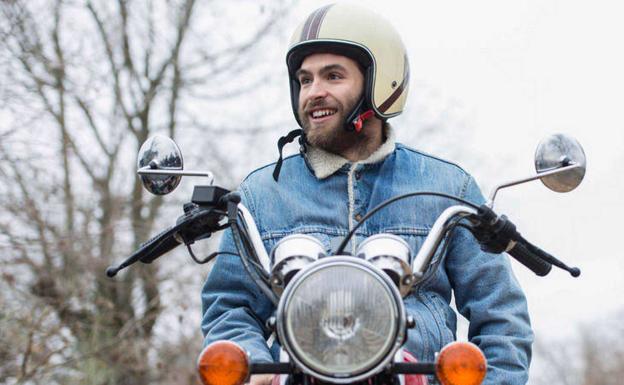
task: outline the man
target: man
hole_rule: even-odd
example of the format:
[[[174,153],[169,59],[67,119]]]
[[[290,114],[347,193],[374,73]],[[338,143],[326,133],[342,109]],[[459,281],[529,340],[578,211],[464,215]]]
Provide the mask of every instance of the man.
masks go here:
[[[395,142],[393,129],[385,121],[401,113],[406,99],[409,70],[403,44],[392,27],[372,12],[352,5],[337,4],[314,11],[295,32],[287,58],[291,87],[291,100],[295,117],[303,129],[302,152],[257,170],[248,176],[239,188],[243,201],[254,217],[267,250],[286,235],[303,232],[321,240],[329,251],[369,210],[388,198],[411,191],[440,191],[478,203],[483,199],[473,179],[458,166],[408,148]],[[449,305],[453,291],[458,310],[470,321],[469,338],[483,350],[488,360],[487,384],[523,384],[527,381],[532,339],[525,299],[512,273],[506,256],[483,253],[467,230],[461,229],[453,236],[446,258],[405,300],[407,312],[416,320],[416,328],[410,330],[406,347],[421,360],[432,360],[441,347],[455,338],[456,316]],[[223,255],[217,260],[202,292],[204,317],[202,324],[206,344],[221,339],[233,340],[247,350],[254,361],[276,360],[276,344],[269,348],[265,323],[275,309],[247,276],[238,257]],[[414,252],[418,250],[437,216],[452,203],[447,199],[416,197],[396,202],[363,224],[349,248],[352,253],[358,242],[373,234],[392,233],[406,240]],[[231,252],[236,251],[228,230],[220,249]],[[251,384],[269,384],[272,376],[253,376]]]

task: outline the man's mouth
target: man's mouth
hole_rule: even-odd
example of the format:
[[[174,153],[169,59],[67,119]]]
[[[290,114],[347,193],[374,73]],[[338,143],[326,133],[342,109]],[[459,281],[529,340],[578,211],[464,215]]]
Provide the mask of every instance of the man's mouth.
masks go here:
[[[312,119],[316,121],[321,120],[328,118],[333,115],[337,112],[337,109],[327,108],[323,109],[321,109],[310,111],[309,115]]]

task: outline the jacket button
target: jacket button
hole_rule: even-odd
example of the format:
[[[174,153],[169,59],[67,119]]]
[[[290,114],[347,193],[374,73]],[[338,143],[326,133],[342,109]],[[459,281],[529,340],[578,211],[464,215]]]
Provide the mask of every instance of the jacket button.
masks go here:
[[[361,178],[361,173],[360,171],[356,171],[355,174],[355,178],[358,180],[362,179]]]
[[[361,222],[362,216],[362,215],[358,213],[359,214],[356,214],[354,218],[355,218],[355,220],[359,222],[360,220]]]

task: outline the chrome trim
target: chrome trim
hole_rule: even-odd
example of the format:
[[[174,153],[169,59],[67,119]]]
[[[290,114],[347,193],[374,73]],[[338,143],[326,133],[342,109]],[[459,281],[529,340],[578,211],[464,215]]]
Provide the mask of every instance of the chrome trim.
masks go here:
[[[305,256],[311,259],[315,260],[319,259],[319,254],[325,256],[325,249],[321,241],[314,237],[306,234],[292,234],[283,238],[275,244],[270,254],[271,262],[274,267],[285,259],[294,256]]]
[[[325,256],[325,249],[322,243],[317,239],[309,235],[303,234],[292,234],[281,239],[273,248],[270,254],[271,264],[272,265],[270,282],[273,290],[277,295],[281,295],[289,280],[300,270],[321,257]]]
[[[578,168],[582,167],[582,165],[577,163],[573,163],[569,165],[564,167],[559,167],[549,170],[541,172],[531,176],[502,183],[494,187],[491,192],[487,203],[486,204],[489,208],[493,208],[495,197],[496,199],[497,192],[501,189],[536,180],[544,177],[553,175],[557,174]]]
[[[261,264],[267,274],[271,274],[270,267],[270,260],[267,252],[265,248],[262,240],[253,217],[247,208],[241,203],[238,204],[238,209],[243,218],[243,222],[245,222],[241,224],[246,227],[251,241],[254,248]]]
[[[448,208],[442,212],[434,224],[424,242],[413,261],[412,268],[412,272],[416,275],[416,279],[420,279],[425,271],[428,267],[431,260],[444,236],[450,221],[459,216],[477,215],[477,210],[468,206],[456,205]]]
[[[205,171],[182,170],[178,169],[168,169],[164,168],[154,169],[149,166],[145,166],[137,169],[137,174],[142,175],[160,175],[183,176],[198,176],[205,177],[209,178],[209,184],[212,185],[214,178],[213,172]]]
[[[394,234],[382,233],[368,237],[359,245],[355,255],[358,257],[362,257],[381,270],[389,274],[394,273],[397,279],[396,283],[402,296],[405,297],[409,292],[415,281],[412,273],[411,264],[412,252],[407,242],[402,238]]]

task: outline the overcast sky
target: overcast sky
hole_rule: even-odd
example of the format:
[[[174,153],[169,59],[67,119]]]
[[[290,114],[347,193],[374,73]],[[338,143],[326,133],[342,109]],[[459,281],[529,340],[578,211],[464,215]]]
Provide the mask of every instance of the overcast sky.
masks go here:
[[[411,67],[411,98],[425,94],[434,96],[432,103],[452,104],[473,135],[462,157],[482,159],[482,163],[471,170],[486,193],[495,183],[531,173],[535,148],[540,139],[549,133],[564,132],[576,137],[584,147],[588,164],[585,181],[578,189],[568,194],[559,194],[549,191],[539,182],[502,192],[496,206],[499,212],[508,214],[527,238],[568,263],[582,268],[582,277],[575,279],[558,269],[545,278],[537,278],[516,263],[514,268],[527,294],[534,327],[538,337],[570,335],[577,326],[609,316],[623,308],[624,270],[620,247],[620,218],[624,217],[622,194],[624,179],[620,164],[624,159],[624,83],[623,24],[624,3],[618,1],[520,0],[434,1],[363,0],[359,2],[373,8],[392,21],[401,34],[408,49]],[[294,12],[299,19],[326,2],[302,1]],[[397,120],[397,130],[410,130]]]
[[[533,325],[538,341],[574,336],[581,325],[599,325],[599,321],[624,310],[624,263],[619,240],[622,236],[618,219],[624,217],[623,195],[624,179],[620,165],[624,159],[624,43],[623,2],[600,0],[589,2],[585,0],[439,0],[435,1],[359,0],[391,20],[402,36],[408,51],[411,69],[410,96],[405,115],[393,120],[400,139],[410,137],[410,144],[433,153],[449,154],[449,148],[435,148],[438,144],[415,140],[409,123],[431,119],[421,114],[451,110],[439,124],[448,125],[459,140],[448,142],[456,159],[473,174],[486,194],[497,183],[533,173],[533,154],[538,142],[548,134],[562,132],[574,136],[584,146],[588,167],[585,180],[577,190],[567,194],[554,193],[536,182],[500,192],[496,207],[497,211],[508,215],[526,238],[571,265],[582,268],[582,276],[575,279],[563,271],[554,270],[545,278],[537,277],[516,262],[512,262],[519,280],[527,295]],[[266,65],[274,65],[283,70],[282,82],[271,79],[279,88],[277,100],[283,99],[284,110],[272,110],[273,115],[290,116],[284,57],[291,30],[312,11],[328,2],[301,0],[280,32],[284,35],[283,45],[269,50]],[[257,157],[258,165],[275,160],[275,150]],[[274,148],[275,138],[267,138],[267,148]],[[539,368],[539,356],[533,366]]]

